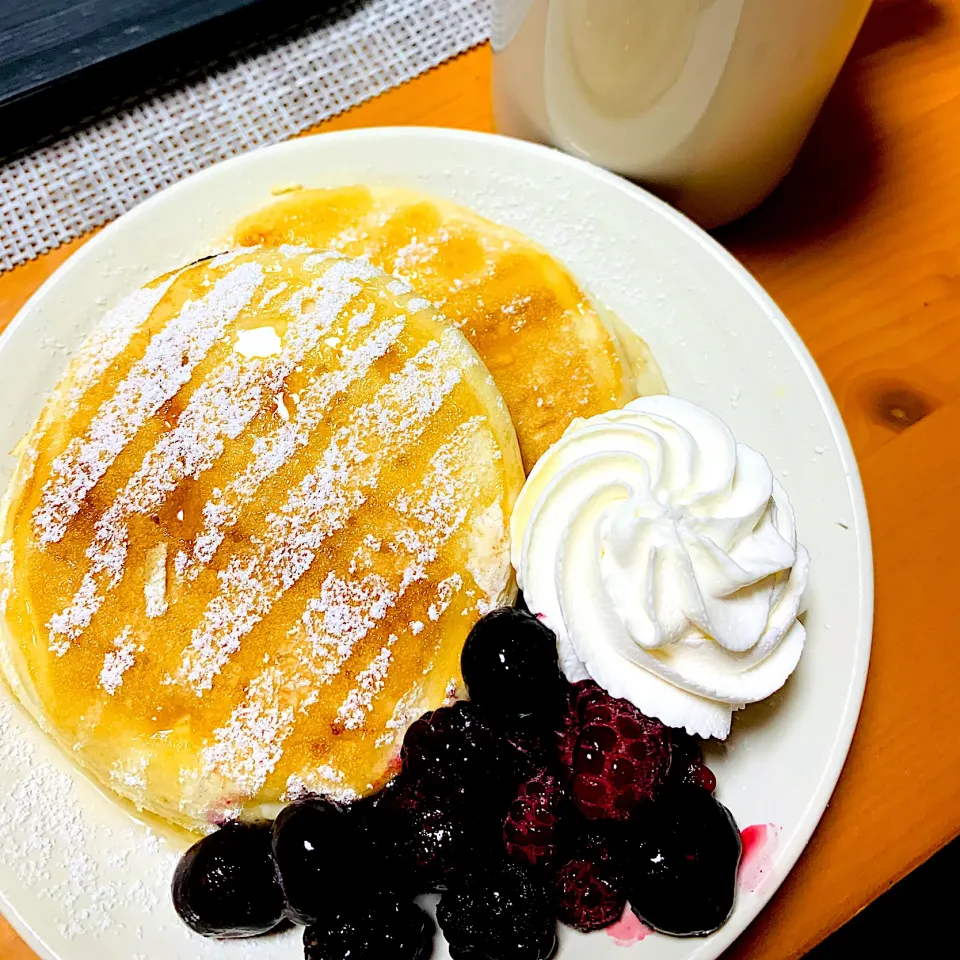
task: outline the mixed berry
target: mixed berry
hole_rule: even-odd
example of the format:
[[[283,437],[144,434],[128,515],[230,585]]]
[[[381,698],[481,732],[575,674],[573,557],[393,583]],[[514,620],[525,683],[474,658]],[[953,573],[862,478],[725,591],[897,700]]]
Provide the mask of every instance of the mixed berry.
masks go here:
[[[346,806],[321,797],[306,798],[288,806],[272,825],[229,824],[191,847],[176,870],[172,891],[177,912],[199,934],[222,938],[260,935],[289,922],[304,925],[305,960],[364,960],[376,957],[423,960],[431,955],[435,929],[432,919],[413,900],[422,893],[440,893],[437,920],[455,960],[548,960],[557,949],[556,921],[587,932],[619,921],[627,902],[644,924],[674,936],[702,936],[720,927],[732,911],[741,846],[731,813],[712,796],[717,781],[703,762],[697,739],[646,716],[589,681],[569,685],[558,669],[555,637],[533,614],[513,607],[488,614],[473,629],[463,650],[462,673],[471,699],[427,713],[408,728],[402,745],[402,770],[383,791]]]

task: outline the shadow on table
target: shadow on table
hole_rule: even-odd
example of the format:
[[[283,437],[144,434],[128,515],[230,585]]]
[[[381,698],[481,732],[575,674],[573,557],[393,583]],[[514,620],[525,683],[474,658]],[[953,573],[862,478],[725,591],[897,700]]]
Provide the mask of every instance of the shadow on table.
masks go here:
[[[184,85],[324,25],[349,16],[365,6],[369,0],[253,0],[248,6],[101,63],[49,88],[22,103],[5,107],[0,124],[0,163],[129,106]]]
[[[806,956],[806,960],[847,960],[851,958],[874,957],[926,958],[956,956],[955,948],[949,948],[952,924],[949,919],[956,907],[957,877],[960,872],[960,840],[955,840],[872,904]],[[874,842],[881,845],[885,838],[877,837]]]
[[[758,250],[769,256],[771,252],[792,250],[801,245],[813,243],[846,225],[867,203],[878,182],[883,161],[866,94],[867,59],[887,47],[920,39],[938,30],[947,18],[938,0],[875,0],[852,52],[790,174],[768,200],[754,212],[715,233],[720,242],[739,253]]]

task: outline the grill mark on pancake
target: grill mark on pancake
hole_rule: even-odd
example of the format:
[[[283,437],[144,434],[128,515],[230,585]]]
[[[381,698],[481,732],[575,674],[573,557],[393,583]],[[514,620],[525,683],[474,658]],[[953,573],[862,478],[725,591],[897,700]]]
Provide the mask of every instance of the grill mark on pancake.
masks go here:
[[[200,300],[186,303],[178,315],[151,339],[143,358],[137,361],[111,398],[100,407],[84,438],[74,437],[62,454],[53,461],[51,475],[43,488],[41,501],[31,517],[40,545],[59,541],[88,494],[146,421],[189,380],[195,368],[231,322],[250,301],[263,280],[263,269],[258,263],[242,264],[217,281],[210,293]]]
[[[336,431],[321,458],[319,466],[304,477],[278,512],[269,516],[263,538],[256,543],[253,555],[235,555],[219,576],[222,592],[209,603],[202,622],[193,632],[192,643],[185,652],[177,677],[200,697],[240,645],[242,638],[271,610],[275,601],[294,585],[309,568],[322,541],[343,527],[355,510],[366,500],[366,490],[375,490],[381,469],[394,455],[414,444],[447,396],[461,380],[461,367],[456,359],[466,362],[458,336],[451,332],[426,346],[384,385],[374,400],[356,409],[350,422]]]
[[[380,268],[396,277],[409,291],[411,283],[422,288],[425,282],[436,287],[429,302],[438,309],[442,309],[453,293],[460,294],[467,291],[476,291],[478,301],[482,306],[481,289],[495,274],[500,261],[513,249],[512,242],[502,239],[493,240],[472,230],[469,235],[480,244],[486,255],[481,269],[476,271],[466,279],[461,276],[452,276],[440,257],[441,249],[439,245],[454,239],[448,223],[443,222],[431,233],[418,235],[396,251],[379,243],[376,235],[382,231],[383,222],[347,228],[331,240],[329,246],[342,249],[352,243],[361,244],[364,253]],[[477,317],[471,314],[446,317],[459,330],[469,321],[475,322]],[[436,270],[436,278],[423,278],[417,275],[428,269]],[[390,211],[391,215],[403,211],[401,207]],[[444,288],[446,295],[439,296],[439,288]]]
[[[223,541],[226,532],[237,522],[244,506],[253,499],[261,485],[283,467],[296,450],[306,445],[333,400],[366,374],[374,363],[385,355],[403,331],[405,318],[397,317],[380,325],[367,340],[348,354],[342,367],[318,376],[302,393],[294,416],[269,435],[258,438],[253,445],[253,459],[239,476],[223,489],[217,488],[203,509],[204,526],[194,541],[192,554],[180,551],[175,559],[175,569],[179,577],[194,580],[213,558]]]
[[[91,565],[69,606],[48,621],[51,648],[62,656],[83,633],[102,604],[106,592],[116,587],[123,577],[129,545],[128,517],[147,514],[159,508],[186,477],[197,478],[214,464],[226,448],[224,441],[237,439],[294,368],[331,328],[345,307],[363,289],[355,280],[376,274],[369,266],[344,260],[334,264],[322,278],[291,296],[284,312],[295,316],[286,333],[280,354],[266,361],[246,359],[234,352],[196,389],[173,429],[161,435],[107,512],[96,524],[94,541],[86,552]],[[302,313],[302,304],[318,297],[312,310]]]
[[[300,620],[287,634],[287,650],[304,651],[291,670],[273,664],[251,681],[246,698],[214,734],[214,742],[202,752],[205,773],[216,772],[251,795],[260,789],[283,755],[283,745],[295,729],[297,714],[303,715],[318,699],[318,690],[337,676],[358,642],[375,628],[411,584],[426,579],[428,566],[463,523],[478,481],[464,467],[464,459],[485,420],[475,417],[460,426],[448,442],[438,449],[413,496],[399,497],[395,504],[398,514],[407,521],[396,530],[387,549],[411,558],[397,586],[391,587],[383,576],[369,575],[343,580],[331,572],[322,585],[319,597],[309,601]],[[438,596],[440,603],[448,605],[454,593],[445,585]],[[418,521],[419,533],[409,521]]]

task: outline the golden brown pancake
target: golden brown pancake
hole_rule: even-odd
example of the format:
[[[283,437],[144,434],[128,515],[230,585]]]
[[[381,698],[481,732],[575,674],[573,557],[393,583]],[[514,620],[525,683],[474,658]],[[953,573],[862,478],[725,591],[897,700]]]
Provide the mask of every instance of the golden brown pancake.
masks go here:
[[[644,340],[595,305],[566,269],[541,247],[518,232],[496,224],[447,201],[396,188],[355,186],[336,189],[301,189],[248,216],[236,226],[231,241],[243,246],[304,243],[313,247],[339,250],[350,256],[367,256],[379,268],[402,278],[438,307],[468,338],[490,370],[503,395],[517,431],[525,468],[529,471],[543,452],[557,439],[576,416],[587,417],[619,407],[640,395],[666,392],[659,370]]]
[[[506,523],[524,477],[517,443],[503,400],[467,340],[402,283],[359,260],[286,248],[240,252],[202,261],[147,285],[110,312],[74,360],[25,442],[5,505],[2,584],[6,619],[1,665],[10,684],[30,712],[89,772],[140,806],[193,829],[233,814],[254,818],[309,790],[346,796],[371,790],[387,776],[407,723],[448,698],[459,683],[459,653],[470,626],[486,609],[514,598]]]

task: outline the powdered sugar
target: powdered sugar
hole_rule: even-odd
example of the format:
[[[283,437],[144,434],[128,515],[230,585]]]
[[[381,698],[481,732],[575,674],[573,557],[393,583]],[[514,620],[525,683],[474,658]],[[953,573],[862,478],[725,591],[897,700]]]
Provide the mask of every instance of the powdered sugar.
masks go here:
[[[176,278],[176,274],[152,287],[142,288],[128,295],[115,307],[107,312],[81,347],[71,364],[69,385],[64,412],[64,417],[70,417],[76,412],[83,397],[100,378],[112,362],[127,346],[135,332],[141,328]]]
[[[389,539],[384,530],[384,548],[404,559],[399,585],[391,585],[384,577],[371,574],[343,579],[331,573],[325,578],[319,596],[308,601],[301,619],[286,637],[285,649],[297,653],[292,665],[270,664],[250,683],[245,701],[237,707],[227,724],[216,732],[214,744],[205,753],[205,769],[230,779],[242,770],[246,790],[251,794],[265,782],[281,755],[283,741],[293,733],[298,716],[318,698],[322,686],[337,676],[357,645],[376,626],[411,584],[424,580],[440,549],[459,528],[477,491],[477,477],[466,466],[466,460],[484,426],[483,418],[474,418],[462,424],[432,458],[418,486],[396,502],[398,526]],[[437,599],[430,604],[438,618],[463,582],[457,574],[438,584]],[[378,666],[365,685],[359,685],[354,705],[365,712],[368,693],[372,704]],[[276,712],[277,692],[282,689],[288,702],[299,702],[299,711],[289,715],[285,726]],[[410,710],[421,703],[422,692],[412,696]],[[345,705],[345,718],[363,718]],[[446,514],[437,511],[440,504],[446,505]]]
[[[195,960],[223,960],[231,957],[279,960],[291,956],[296,947],[284,937],[233,945],[204,940],[191,933],[176,917],[168,890],[182,847],[174,846],[128,816],[111,800],[90,788],[34,726],[10,703],[7,691],[0,686],[0,768],[3,772],[3,790],[0,794],[0,849],[5,899],[24,925],[40,932],[49,951],[64,958],[95,953],[102,960],[126,960],[179,957]],[[143,777],[136,762],[127,771],[117,771],[117,777]]]
[[[354,790],[343,785],[345,779],[343,773],[326,764],[300,775],[292,775],[288,778],[283,799],[290,802],[309,795],[322,795],[339,802],[349,802],[356,799],[358,795]]]
[[[167,584],[166,567],[168,549],[166,543],[162,543],[148,551],[145,564],[144,577],[145,612],[147,617],[152,619],[163,616],[167,609],[166,584]]]
[[[74,437],[65,450],[53,463],[51,476],[43,488],[41,500],[32,517],[35,530],[41,545],[59,541],[87,495],[145,422],[188,381],[194,369],[225,330],[227,325],[250,301],[264,278],[260,264],[247,262],[241,264],[215,283],[210,293],[200,300],[189,302],[151,341],[143,358],[136,362],[128,375],[97,413],[84,437]]]
[[[375,490],[382,467],[399,451],[414,443],[430,418],[460,379],[460,368],[454,358],[461,349],[460,341],[445,335],[443,342],[432,341],[404,366],[370,403],[357,408],[350,423],[337,431],[319,459],[321,463],[298,484],[278,513],[269,516],[264,540],[247,555],[237,554],[220,574],[221,593],[209,604],[202,623],[194,630],[190,647],[185,651],[178,677],[201,696],[239,646],[242,639],[275,603],[308,569],[320,544],[343,525],[365,499],[367,490]]]
[[[100,685],[109,695],[113,695],[122,683],[124,673],[133,665],[136,646],[131,640],[131,626],[126,626],[114,642],[114,649],[106,654],[99,678]]]
[[[284,311],[293,316],[280,353],[265,362],[231,353],[193,393],[175,427],[162,435],[97,525],[95,540],[86,553],[92,563],[72,603],[48,623],[52,647],[60,653],[82,634],[101,605],[105,593],[122,579],[128,546],[127,518],[135,514],[145,515],[158,508],[186,477],[196,478],[211,467],[224,452],[225,442],[238,437],[295,367],[335,321],[344,307],[361,289],[355,278],[368,275],[369,266],[348,261],[335,262],[322,279],[290,296]],[[308,311],[301,308],[308,298],[312,305]]]
[[[9,598],[13,575],[13,543],[10,539],[0,543],[0,615],[5,614]]]
[[[357,676],[355,688],[349,691],[338,711],[337,718],[345,729],[352,730],[361,726],[365,716],[372,708],[373,699],[385,684],[390,663],[392,659],[392,649],[397,640],[396,634],[391,634],[386,644],[366,668]]]
[[[398,639],[396,634],[391,634],[387,642],[366,668],[357,675],[355,687],[349,691],[338,711],[337,718],[348,731],[362,726],[366,715],[372,710],[374,698],[383,689],[392,657],[392,650]],[[428,617],[436,622],[449,606],[455,594],[463,588],[463,580],[459,574],[454,574],[437,584],[437,600],[428,608]],[[420,621],[413,621],[419,623],[421,631],[424,624]],[[411,631],[414,635],[420,631]]]
[[[175,560],[178,576],[193,580],[210,561],[223,541],[226,531],[236,523],[242,509],[255,495],[258,489],[285,464],[296,451],[307,444],[312,433],[334,399],[365,374],[376,361],[385,355],[404,329],[404,317],[398,317],[381,325],[365,342],[347,354],[342,367],[317,377],[297,399],[295,416],[284,422],[272,433],[257,439],[253,447],[254,457],[239,476],[224,489],[216,488],[203,510],[204,527],[195,539],[192,555],[182,551]]]

